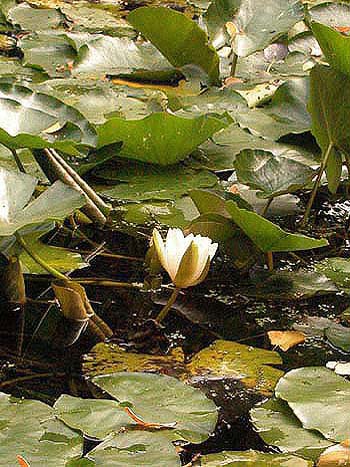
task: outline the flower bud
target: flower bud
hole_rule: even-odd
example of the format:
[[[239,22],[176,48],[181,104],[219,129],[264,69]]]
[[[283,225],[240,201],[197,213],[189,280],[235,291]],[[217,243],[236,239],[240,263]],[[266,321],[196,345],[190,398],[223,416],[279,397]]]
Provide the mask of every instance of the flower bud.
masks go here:
[[[178,288],[187,288],[198,284],[205,279],[209,271],[210,263],[216,252],[218,247],[218,243],[212,243],[211,238],[190,234],[185,237],[181,229],[169,229],[165,243],[156,228],[153,232],[153,242],[160,261],[163,267],[168,273],[174,285]]]

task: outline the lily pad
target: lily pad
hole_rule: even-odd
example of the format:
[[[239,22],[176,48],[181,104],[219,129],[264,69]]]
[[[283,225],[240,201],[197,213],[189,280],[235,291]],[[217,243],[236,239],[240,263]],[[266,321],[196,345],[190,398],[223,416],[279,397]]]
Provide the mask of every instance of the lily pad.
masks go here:
[[[40,226],[26,235],[23,235],[23,238],[32,251],[35,251],[37,255],[50,266],[63,273],[70,272],[87,266],[87,263],[84,262],[80,254],[71,251],[66,248],[48,245],[42,242],[40,239],[47,231],[52,229],[55,226],[51,224],[47,228],[43,228]],[[47,274],[46,270],[31,258],[26,251],[21,250],[19,257],[22,267],[23,273],[32,274]]]
[[[65,467],[69,461],[80,456],[82,452],[83,438],[70,429],[54,417],[53,411],[51,407],[38,401],[30,400],[16,399],[6,394],[0,394],[1,420],[0,436],[3,441],[0,447],[0,453],[3,464],[12,465],[16,462],[16,453],[22,456],[32,465],[44,465],[50,467]]]
[[[235,165],[237,177],[240,182],[253,188],[259,190],[257,195],[262,198],[269,198],[296,191],[305,186],[313,177],[315,173],[310,167],[288,158],[284,157],[275,156],[270,152],[254,150],[244,150],[236,158]]]
[[[203,378],[231,378],[239,380],[246,386],[254,389],[263,394],[270,394],[273,390],[276,383],[282,374],[281,370],[274,368],[269,365],[280,365],[282,362],[280,355],[276,352],[268,350],[256,348],[229,341],[217,340],[210,346],[202,350],[194,356],[188,366],[189,370],[194,377]]]
[[[73,75],[88,75],[97,77],[106,74],[123,77],[132,77],[145,80],[168,81],[176,78],[179,74],[152,44],[146,43],[138,44],[128,38],[121,38],[106,36],[72,33],[68,35],[70,41],[76,45],[77,57],[74,62]]]
[[[129,432],[126,433],[120,432],[110,436],[89,453],[89,457],[95,461],[94,465],[100,465],[117,467],[136,466],[165,467],[163,466],[181,467],[181,462],[169,435],[169,432],[165,431],[153,433],[142,431]]]
[[[277,384],[275,392],[276,396],[286,401],[294,413],[302,423],[303,427],[309,430],[316,430],[321,433],[327,439],[336,442],[340,442],[347,439],[349,430],[347,420],[343,413],[348,413],[349,405],[350,383],[330,370],[322,367],[307,367],[289,371]]]
[[[183,118],[164,112],[159,112],[148,116],[140,120],[127,120],[116,117],[110,119],[98,128],[99,140],[99,148],[122,140],[123,144],[120,155],[128,158],[161,165],[166,165],[173,164],[184,159],[197,147],[218,131],[226,126],[225,122],[216,118],[207,116],[203,116],[195,118]]]
[[[310,459],[316,460],[324,449],[333,444],[324,438],[321,434],[316,431],[308,430],[302,427],[301,423],[288,406],[287,403],[279,399],[271,399],[266,402],[255,406],[250,412],[250,416],[253,424],[259,435],[264,441],[268,445],[276,447],[283,453],[292,453]]]
[[[100,343],[95,345],[88,354],[84,356],[83,371],[85,376],[91,377],[125,371],[133,373],[139,371],[152,373],[157,372],[182,379],[186,378],[187,372],[185,368],[184,355],[181,349],[173,349],[169,354],[164,356],[144,354],[140,353],[127,352],[117,345],[110,343]]]
[[[205,440],[214,429],[217,419],[217,409],[214,403],[208,399],[202,392],[172,377],[147,373],[125,373],[97,376],[92,379],[93,383],[123,404],[127,403],[133,407],[139,417],[146,421],[166,424],[176,422],[176,426],[171,432],[173,440],[182,439],[192,442],[200,442]]]
[[[69,396],[64,394],[55,402],[54,409],[56,416],[68,426],[73,429],[77,430],[90,437],[102,439],[111,433],[116,432],[124,428],[133,423],[131,419],[119,405],[117,401],[98,399],[83,399],[76,397]]]
[[[226,207],[233,220],[252,241],[259,248],[264,252],[275,251],[296,251],[322,247],[328,245],[327,239],[315,239],[299,234],[292,234],[287,232],[263,217],[254,212],[239,208],[235,202],[231,201],[226,201]]]
[[[324,274],[337,285],[338,288],[348,293],[350,292],[350,260],[345,258],[335,257],[331,258],[327,258],[322,261],[315,264],[316,270]]]
[[[0,167],[0,177],[1,183],[0,204],[1,208],[0,217],[0,236],[9,236],[26,226],[40,224],[49,220],[55,221],[62,220],[68,215],[85,204],[85,199],[80,193],[59,181],[56,182],[51,186],[40,196],[28,204],[37,182],[35,178],[29,175],[16,172],[8,171]]]
[[[123,199],[135,201],[156,200],[174,200],[185,195],[191,190],[195,188],[211,188],[216,186],[218,182],[217,176],[208,171],[203,170],[197,171],[181,166],[171,166],[165,167],[142,164],[123,164],[118,171],[118,164],[110,164],[106,167],[102,168],[96,172],[97,176],[102,177],[107,180],[118,180],[124,182],[113,187],[103,191],[103,195],[116,199]]]
[[[303,19],[303,8],[301,3],[297,0],[270,0],[263,2],[257,2],[253,0],[241,0],[240,8],[233,21],[237,31],[233,41],[233,51],[240,57],[245,57],[255,52],[264,48],[280,36],[285,33],[295,24]]]
[[[86,146],[94,146],[96,142],[96,132],[77,110],[64,104],[53,97],[32,91],[27,87],[18,85],[0,84],[0,142],[10,148],[38,148],[55,147],[69,153],[79,155],[78,148]]]
[[[303,459],[294,456],[281,454],[272,454],[250,450],[241,452],[237,451],[232,452],[224,451],[220,453],[201,456],[199,465],[203,467],[233,466],[235,465],[249,467],[267,467],[265,466],[274,467],[311,467],[313,463]]]
[[[207,73],[210,80],[211,84],[219,84],[219,58],[214,48],[208,44],[208,39],[204,31],[193,21],[183,14],[164,7],[143,7],[135,10],[128,15],[128,21],[150,41],[157,47],[173,66],[178,67],[182,67],[186,65],[197,65]]]

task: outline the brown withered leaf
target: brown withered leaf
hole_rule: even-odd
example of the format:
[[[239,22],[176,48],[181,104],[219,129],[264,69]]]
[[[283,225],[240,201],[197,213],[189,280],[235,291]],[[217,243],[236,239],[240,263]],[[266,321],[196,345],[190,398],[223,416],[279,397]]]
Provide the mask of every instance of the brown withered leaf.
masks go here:
[[[345,440],[345,441],[337,445],[327,448],[321,455],[317,463],[317,467],[350,467],[350,440]]]
[[[305,336],[302,332],[296,331],[270,331],[267,333],[270,340],[272,346],[278,346],[281,350],[285,352],[296,345],[305,342]]]

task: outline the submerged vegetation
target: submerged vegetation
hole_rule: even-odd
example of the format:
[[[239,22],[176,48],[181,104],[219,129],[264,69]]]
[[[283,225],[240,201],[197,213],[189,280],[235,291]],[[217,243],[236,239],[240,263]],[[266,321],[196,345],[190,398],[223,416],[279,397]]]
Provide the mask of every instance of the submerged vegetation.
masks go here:
[[[304,0],[184,0],[164,2],[119,2],[115,0],[3,0],[0,5],[0,275],[1,279],[0,406],[0,464],[5,466],[207,466],[316,466],[350,465],[348,415],[350,388],[350,265],[349,234],[350,139],[348,128],[350,100],[350,6],[349,2]]]

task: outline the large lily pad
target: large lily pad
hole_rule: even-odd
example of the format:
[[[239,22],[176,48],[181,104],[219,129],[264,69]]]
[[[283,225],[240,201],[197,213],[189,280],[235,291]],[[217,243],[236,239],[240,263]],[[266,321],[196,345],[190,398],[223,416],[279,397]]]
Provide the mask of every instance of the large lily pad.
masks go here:
[[[208,399],[202,392],[172,377],[147,373],[127,373],[123,372],[94,377],[91,381],[121,403],[127,403],[132,406],[139,416],[146,421],[164,424],[177,422],[175,428],[171,431],[173,440],[184,439],[193,442],[202,442],[214,430],[217,418],[217,409],[214,403]]]
[[[9,148],[37,148],[54,147],[73,154],[79,154],[76,147],[85,146],[94,146],[96,142],[96,135],[95,131],[79,112],[51,96],[35,92],[24,86],[5,84],[0,84],[0,142]]]
[[[226,466],[230,467],[235,465],[245,467],[292,467],[311,467],[313,463],[303,459],[294,456],[281,454],[262,453],[257,451],[250,450],[241,452],[237,451],[230,452],[228,451],[224,451],[220,453],[205,455],[200,458],[200,466],[205,467],[211,467]]]
[[[5,465],[15,465],[16,461],[16,453],[22,456],[32,465],[44,465],[50,467],[65,467],[69,461],[80,456],[82,452],[83,438],[55,418],[51,407],[38,401],[30,400],[16,399],[6,394],[0,394],[1,419],[0,428],[0,434],[2,441],[0,448],[1,462]]]
[[[348,413],[349,407],[350,383],[330,370],[322,367],[307,367],[293,370],[288,373],[279,381],[275,391],[276,396],[286,401],[301,422],[304,428],[311,430],[316,430],[322,434],[328,440],[340,442],[348,438],[349,429],[347,417],[344,417],[344,413]]]
[[[166,81],[175,78],[178,74],[171,65],[152,44],[146,43],[138,44],[130,39],[105,36],[81,34],[69,34],[70,41],[74,43],[78,54],[74,64],[73,75],[85,75],[100,76],[107,73],[111,75],[126,77],[132,76],[139,79],[161,81]]]
[[[288,158],[276,156],[269,152],[263,151],[244,150],[236,157],[235,165],[237,177],[240,182],[258,190],[257,196],[264,198],[269,198],[281,195],[287,193],[291,193],[305,186],[312,178],[315,172],[308,166]]]
[[[1,191],[0,196],[0,204],[1,208],[0,217],[0,236],[10,236],[23,227],[42,223],[49,220],[55,221],[62,220],[68,215],[85,204],[85,198],[78,192],[59,181],[56,182],[51,186],[40,196],[28,204],[37,182],[35,178],[29,175],[10,171],[0,168]]]
[[[264,48],[271,43],[275,39],[286,32],[295,24],[303,19],[303,11],[302,4],[297,0],[268,0],[264,2],[257,2],[254,0],[242,0],[237,14],[233,21],[237,30],[233,43],[233,49],[239,57],[245,57],[256,51]]]
[[[219,58],[214,48],[208,44],[208,40],[204,31],[193,21],[183,14],[164,7],[143,7],[135,10],[128,15],[128,21],[159,49],[174,67],[181,67],[192,64],[200,67],[208,74],[211,84],[219,84]],[[161,23],[162,27],[158,27]]]
[[[166,165],[173,164],[184,159],[197,147],[215,133],[226,126],[225,122],[216,118],[207,116],[203,116],[195,118],[183,118],[164,112],[159,112],[148,116],[140,120],[126,120],[116,117],[110,119],[98,128],[99,140],[99,148],[116,142],[123,141],[123,146],[120,155],[129,158],[151,163],[162,165]]]
[[[109,181],[119,180],[121,183],[113,187],[103,191],[104,195],[117,199],[123,199],[135,201],[156,200],[174,200],[185,195],[191,190],[195,188],[211,188],[216,186],[218,181],[217,177],[209,171],[202,170],[196,171],[179,165],[166,167],[157,166],[142,164],[134,164],[131,162],[126,165],[111,164],[96,171],[97,175]]]
[[[256,406],[250,411],[251,420],[254,426],[257,431],[266,444],[277,447],[281,451],[285,453],[293,453],[309,459],[316,460],[323,450],[333,443],[323,438],[321,434],[317,432],[303,428],[299,420],[285,402],[278,399],[271,399],[264,403]]]
[[[188,366],[189,371],[195,377],[221,378],[231,378],[240,380],[246,387],[254,388],[264,394],[270,394],[283,372],[269,365],[280,365],[282,362],[281,358],[277,352],[252,347],[229,341],[217,340],[210,346],[204,349],[194,356]]]
[[[81,431],[85,435],[102,439],[111,433],[118,431],[132,423],[131,419],[119,405],[116,401],[99,399],[83,399],[66,395],[61,395],[54,405],[55,415],[68,426],[73,429]]]
[[[92,465],[100,465],[117,467],[136,466],[162,467],[166,466],[177,467],[181,467],[181,461],[169,436],[169,432],[163,431],[157,433],[153,433],[142,431],[138,431],[130,432],[122,432],[116,433],[110,436],[102,443],[92,450],[89,454],[89,458],[96,462]]]
[[[264,252],[275,251],[291,251],[304,250],[326,246],[329,244],[326,239],[315,239],[299,234],[292,234],[285,231],[278,226],[254,212],[239,208],[235,202],[231,201],[226,201],[226,208],[230,214],[233,220],[253,242],[259,248]]]

